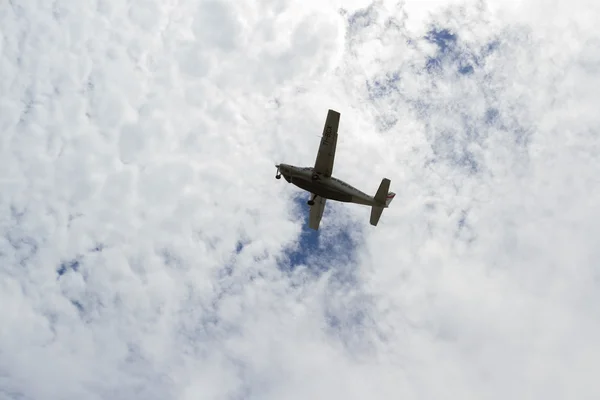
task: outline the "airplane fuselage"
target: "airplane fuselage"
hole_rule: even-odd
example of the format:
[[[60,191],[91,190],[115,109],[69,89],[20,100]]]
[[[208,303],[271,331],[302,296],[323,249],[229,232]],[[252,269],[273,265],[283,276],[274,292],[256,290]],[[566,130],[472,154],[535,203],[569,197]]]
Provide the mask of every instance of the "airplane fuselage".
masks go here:
[[[281,174],[287,181],[302,189],[321,197],[342,202],[347,202],[371,206],[375,205],[379,205],[372,196],[370,196],[339,179],[332,177],[326,177],[320,174],[313,173],[313,167],[300,167],[284,164],[280,164],[278,167]]]

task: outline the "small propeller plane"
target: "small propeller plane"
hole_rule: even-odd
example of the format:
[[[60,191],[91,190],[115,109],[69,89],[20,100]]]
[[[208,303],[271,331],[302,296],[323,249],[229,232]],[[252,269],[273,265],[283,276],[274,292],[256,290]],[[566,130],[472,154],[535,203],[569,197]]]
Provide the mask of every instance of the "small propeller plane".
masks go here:
[[[307,203],[310,207],[309,227],[313,229],[318,230],[327,199],[343,202],[347,202],[371,206],[370,224],[376,227],[384,208],[388,207],[395,196],[394,192],[389,192],[390,180],[386,178],[383,179],[375,195],[371,196],[332,176],[338,133],[340,113],[330,109],[328,112],[314,167],[299,167],[286,164],[276,165],[277,171],[276,178],[280,179],[282,175],[287,182],[292,184],[311,193],[312,197]]]

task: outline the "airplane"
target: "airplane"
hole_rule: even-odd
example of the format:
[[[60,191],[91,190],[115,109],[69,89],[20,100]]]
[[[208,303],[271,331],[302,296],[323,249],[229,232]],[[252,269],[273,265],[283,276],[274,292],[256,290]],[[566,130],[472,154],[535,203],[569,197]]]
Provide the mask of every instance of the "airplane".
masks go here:
[[[306,203],[310,206],[309,225],[311,229],[318,230],[327,199],[371,206],[370,224],[376,227],[384,208],[388,208],[395,196],[394,192],[389,192],[390,180],[386,178],[382,179],[379,188],[374,196],[368,195],[343,181],[332,176],[335,155],[337,142],[340,113],[329,108],[314,167],[300,167],[287,164],[281,164],[275,165],[277,169],[276,179],[280,179],[282,175],[287,182],[292,184],[311,193],[313,197]]]

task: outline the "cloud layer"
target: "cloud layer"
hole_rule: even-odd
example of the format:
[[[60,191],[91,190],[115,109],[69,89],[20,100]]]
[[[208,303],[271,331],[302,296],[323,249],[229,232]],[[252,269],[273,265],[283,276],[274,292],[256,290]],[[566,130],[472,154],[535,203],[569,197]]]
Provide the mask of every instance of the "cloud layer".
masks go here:
[[[595,399],[600,393],[594,374],[600,358],[599,268],[600,168],[596,95],[600,88],[600,54],[595,29],[600,13],[594,1],[547,5],[540,2],[414,2],[186,1],[145,2],[73,1],[8,3],[0,8],[0,110],[0,398],[139,398],[276,399],[313,398],[502,399],[506,398]],[[327,108],[342,114],[334,175],[373,194],[383,176],[390,178],[397,197],[375,229],[368,225],[368,208],[329,202],[320,233],[306,232],[305,194],[274,178],[276,162],[312,165]]]

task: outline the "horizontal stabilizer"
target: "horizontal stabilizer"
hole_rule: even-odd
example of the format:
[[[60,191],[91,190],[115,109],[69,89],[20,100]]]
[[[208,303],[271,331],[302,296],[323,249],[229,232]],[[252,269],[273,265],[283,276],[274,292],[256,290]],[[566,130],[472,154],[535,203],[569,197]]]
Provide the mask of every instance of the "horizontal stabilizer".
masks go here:
[[[384,207],[386,206],[387,198],[388,193],[391,181],[389,179],[385,178],[383,179],[382,179],[381,183],[374,197],[375,201]]]
[[[384,208],[383,207],[373,206],[371,211],[370,220],[370,224],[376,227],[380,218]]]
[[[387,208],[392,201],[395,196],[395,193],[389,191],[391,181],[387,178],[383,178],[381,183],[374,197],[374,199],[377,204],[372,207],[370,218],[370,225],[377,226],[379,220],[384,209]]]

